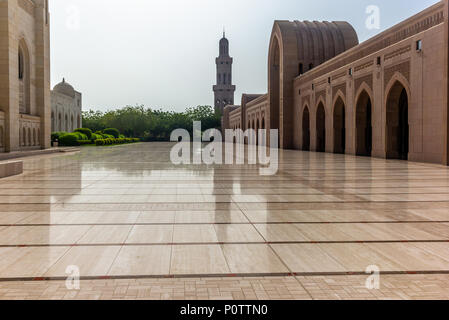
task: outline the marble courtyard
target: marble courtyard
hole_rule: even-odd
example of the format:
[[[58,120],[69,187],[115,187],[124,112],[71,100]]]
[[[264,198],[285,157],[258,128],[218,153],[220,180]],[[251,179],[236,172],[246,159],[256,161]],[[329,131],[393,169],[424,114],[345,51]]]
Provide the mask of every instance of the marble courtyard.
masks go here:
[[[449,298],[449,169],[441,165],[323,153],[280,150],[278,175],[261,177],[257,165],[174,166],[169,161],[170,143],[141,143],[132,145],[103,148],[84,148],[79,153],[39,156],[24,159],[24,175],[2,179],[0,187],[0,298],[81,298],[101,299],[124,298],[167,299],[272,299],[367,298],[372,299]],[[65,285],[68,266],[78,266],[81,278],[81,290],[68,290]],[[365,289],[368,266],[378,266],[380,273],[380,289]]]

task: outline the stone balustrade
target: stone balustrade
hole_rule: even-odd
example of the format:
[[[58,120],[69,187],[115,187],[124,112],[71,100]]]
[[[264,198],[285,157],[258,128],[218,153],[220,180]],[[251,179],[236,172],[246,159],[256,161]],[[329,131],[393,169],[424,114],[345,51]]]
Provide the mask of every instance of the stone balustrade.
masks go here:
[[[21,149],[37,148],[41,146],[40,139],[40,126],[41,122],[40,117],[36,116],[26,115],[20,115],[19,122],[19,141]]]

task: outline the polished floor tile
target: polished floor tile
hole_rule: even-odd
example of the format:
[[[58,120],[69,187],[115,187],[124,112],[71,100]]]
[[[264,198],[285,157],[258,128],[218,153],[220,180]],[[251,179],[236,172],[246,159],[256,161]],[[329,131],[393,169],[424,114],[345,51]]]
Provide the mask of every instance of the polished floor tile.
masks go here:
[[[75,244],[92,226],[12,226],[0,230],[0,245],[62,245],[60,244],[68,245]]]
[[[306,241],[310,240],[294,225],[290,224],[256,224],[255,226],[264,239],[269,242],[292,241]]]
[[[414,244],[410,243],[371,243],[366,245],[367,247],[383,255],[401,266],[404,271],[434,271],[449,270],[449,260],[444,259],[428,250],[418,247]]]
[[[40,277],[64,255],[71,247],[29,247],[27,248],[11,247],[9,248],[0,248],[0,278],[11,278],[34,277]]]
[[[81,276],[110,277],[194,275],[201,277],[238,274],[248,275],[301,273],[314,275],[353,272],[365,273],[367,266],[377,266],[383,272],[449,272],[449,169],[442,166],[380,159],[287,150],[280,151],[278,174],[268,177],[259,175],[259,165],[223,166],[219,165],[175,166],[169,161],[171,143],[144,143],[110,148],[83,148],[78,154],[35,157],[24,159],[24,174],[0,181],[0,278],[53,276],[66,277],[67,267],[74,265],[80,268]]]
[[[4,213],[0,213],[0,225],[3,224],[7,225],[20,223],[25,220],[29,217],[33,215],[33,213],[31,212],[2,212]]]
[[[351,243],[335,244],[327,243],[325,244],[319,244],[320,249],[330,256],[341,265],[349,272],[365,272],[369,267],[374,266],[380,271],[385,272],[392,272],[401,271],[402,267],[393,260],[389,259],[380,252],[371,249],[364,244]]]
[[[237,223],[248,222],[245,216],[239,211],[225,211],[217,210],[215,211],[196,211],[198,212],[180,211],[176,212],[176,216],[175,221],[177,223]]]
[[[109,272],[109,275],[122,276],[131,275],[135,276],[150,275],[152,276],[157,275],[164,276],[170,274],[171,246],[158,246],[126,246],[122,247]]]
[[[148,224],[162,224],[160,223],[173,224],[175,221],[175,212],[173,211],[155,211],[151,212],[141,212],[137,220],[137,223]]]
[[[142,226],[138,225],[133,227],[127,239],[126,238],[126,243],[131,244],[150,244],[167,243],[171,243],[173,239],[173,226],[169,225],[146,225]]]
[[[253,274],[276,273],[285,273],[289,272],[286,267],[273,251],[270,246],[263,244],[258,244],[236,245],[225,244],[223,247],[223,251],[227,262],[232,273],[243,274]]]
[[[334,259],[333,257],[329,255],[316,244],[275,244],[271,246],[276,253],[285,263],[292,272],[303,273],[343,272],[348,270]]]
[[[172,249],[172,256],[170,273],[177,275],[206,274],[228,274],[230,271],[223,254],[222,248],[218,245],[202,245],[180,246],[175,245]]]
[[[214,243],[218,242],[218,238],[213,225],[175,225],[174,230],[173,243]]]
[[[112,225],[108,225],[106,226],[102,225],[98,226],[98,225],[93,227],[76,243],[81,244],[121,244],[125,242],[129,235],[132,228],[132,226]]]
[[[98,247],[92,246],[87,247],[73,247],[49,269],[44,275],[48,277],[66,277],[70,275],[69,270],[74,270],[73,267],[79,270],[79,276],[84,277],[93,276],[102,277],[106,276],[120,249],[120,246],[102,246]]]
[[[218,241],[226,243],[227,242],[264,242],[264,240],[256,229],[252,225],[244,224],[222,224],[214,226],[216,233]]]

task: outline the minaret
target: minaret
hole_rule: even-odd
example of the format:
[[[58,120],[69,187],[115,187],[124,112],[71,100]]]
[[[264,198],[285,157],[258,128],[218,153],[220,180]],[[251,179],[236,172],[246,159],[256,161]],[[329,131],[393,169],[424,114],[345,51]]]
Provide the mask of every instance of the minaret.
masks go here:
[[[229,42],[225,36],[225,32],[223,32],[223,37],[219,43],[219,56],[216,60],[217,74],[216,85],[213,86],[214,95],[215,99],[214,104],[216,112],[220,112],[222,115],[225,106],[234,104],[234,94],[236,89],[235,85],[232,85],[232,68],[233,58],[229,56]]]

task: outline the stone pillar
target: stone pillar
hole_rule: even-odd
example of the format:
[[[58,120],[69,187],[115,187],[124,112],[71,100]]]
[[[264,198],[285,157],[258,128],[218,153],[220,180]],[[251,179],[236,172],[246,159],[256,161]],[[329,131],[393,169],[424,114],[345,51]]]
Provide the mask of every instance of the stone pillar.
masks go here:
[[[35,84],[36,90],[36,98],[37,114],[41,117],[40,134],[41,148],[45,149],[50,148],[51,122],[50,82],[50,58],[49,15],[47,5],[47,0],[37,0],[36,2],[35,15],[36,45],[35,51],[36,59],[36,66],[35,64],[36,72]]]
[[[326,93],[325,94],[325,112],[326,116],[325,120],[326,140],[326,144],[325,148],[326,152],[331,153],[335,152],[334,151],[334,130],[333,111],[334,105],[333,107],[332,94],[330,87],[330,84],[328,84],[325,89]]]
[[[444,0],[445,5],[444,8],[444,28],[445,26],[444,47],[445,52],[444,54],[445,58],[444,67],[444,82],[445,91],[443,94],[443,99],[445,108],[443,114],[444,114],[443,119],[444,122],[443,127],[445,131],[443,136],[445,149],[442,161],[444,165],[449,165],[449,78],[448,80],[449,74],[449,18],[449,0]]]
[[[355,121],[352,119],[355,119],[355,107],[356,109],[354,98],[354,94],[353,87],[355,86],[347,74],[346,79],[346,137],[346,154],[355,155]]]
[[[317,112],[317,108],[315,96],[315,93],[312,89],[311,93],[311,97],[310,116],[310,150],[312,151],[316,151],[317,149],[317,135],[316,122],[317,116],[316,118]]]
[[[10,145],[9,124],[9,109],[10,103],[9,84],[9,55],[10,57],[9,48],[9,26],[8,22],[9,10],[9,1],[1,1],[0,4],[0,82],[6,85],[0,86],[0,110],[4,112],[5,119],[4,138],[5,150],[8,151]]]
[[[16,28],[14,24],[10,19],[16,15],[17,3],[10,1],[2,1],[0,4],[0,71],[1,82],[5,84],[0,89],[0,108],[5,112],[5,152],[19,151],[19,85],[17,77],[18,71],[18,41],[16,35]]]
[[[383,64],[380,66],[376,66],[376,62],[374,62],[373,72],[372,75],[373,79],[372,98],[371,102],[372,106],[372,110],[371,114],[372,120],[372,157],[385,158],[386,154],[385,120],[386,115],[383,108],[385,99],[385,95],[384,88],[385,87],[384,80]]]

